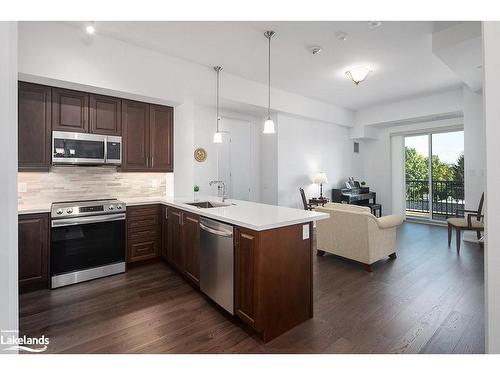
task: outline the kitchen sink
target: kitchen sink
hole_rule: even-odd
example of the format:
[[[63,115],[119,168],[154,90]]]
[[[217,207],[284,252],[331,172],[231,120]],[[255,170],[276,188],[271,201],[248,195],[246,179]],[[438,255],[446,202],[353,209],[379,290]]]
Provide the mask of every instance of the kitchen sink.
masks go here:
[[[209,201],[202,201],[200,202],[194,202],[186,203],[186,204],[198,207],[199,208],[207,208],[224,207],[229,206],[234,204],[228,203],[217,202]]]

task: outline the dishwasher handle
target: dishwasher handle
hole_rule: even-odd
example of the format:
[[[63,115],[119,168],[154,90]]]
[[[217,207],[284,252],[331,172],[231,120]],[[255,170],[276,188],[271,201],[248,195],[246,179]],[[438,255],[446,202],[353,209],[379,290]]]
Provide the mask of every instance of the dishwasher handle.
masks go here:
[[[212,228],[207,226],[201,222],[199,224],[200,228],[212,234],[224,237],[232,238],[233,234],[231,231],[223,231]]]

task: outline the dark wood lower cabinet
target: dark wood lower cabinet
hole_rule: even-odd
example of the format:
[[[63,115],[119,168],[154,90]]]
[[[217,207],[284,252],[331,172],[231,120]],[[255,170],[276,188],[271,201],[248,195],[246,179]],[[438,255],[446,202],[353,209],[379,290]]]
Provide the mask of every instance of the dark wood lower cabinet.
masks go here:
[[[161,251],[161,255],[163,260],[168,261],[168,219],[167,214],[168,216],[168,210],[166,206],[162,206],[162,221],[161,219],[162,227],[162,232]]]
[[[127,207],[127,252],[126,259],[127,263],[131,263],[141,261],[157,258],[160,256],[161,239],[162,232],[161,223],[161,205],[144,205],[142,206],[135,206]]]
[[[168,238],[167,253],[167,258],[170,264],[174,265],[178,270],[182,271],[184,267],[182,248],[182,211],[174,208],[169,207],[167,208],[168,224],[168,229],[167,234]]]
[[[256,304],[255,297],[254,269],[255,251],[257,244],[257,233],[243,228],[236,228],[235,233],[235,312],[238,317],[251,326],[255,328],[255,316],[254,309]]]
[[[25,292],[40,289],[48,288],[49,274],[49,214],[37,214],[19,215],[18,222],[18,252],[19,286],[20,292]]]
[[[199,286],[200,254],[199,256],[200,248],[200,237],[199,216],[188,212],[183,212],[182,238],[183,252],[185,261],[184,264],[184,271],[187,277],[197,285]]]
[[[236,314],[242,321],[254,328],[261,338],[266,342],[276,337],[302,322],[312,317],[312,240],[309,236],[303,239],[303,225],[309,226],[308,231],[312,234],[312,223],[306,223],[257,232],[242,228],[236,228],[235,251],[235,305]]]
[[[271,340],[313,316],[312,269],[312,223],[306,223],[260,231],[255,231],[240,227],[235,227],[235,256],[234,271],[235,314],[244,323],[253,329],[264,342]],[[195,287],[199,287],[200,273],[200,238],[199,215],[174,208],[157,204],[127,207],[127,264],[161,257],[189,280]],[[49,215],[45,214],[19,215],[19,259],[20,291],[48,288],[49,270]]]

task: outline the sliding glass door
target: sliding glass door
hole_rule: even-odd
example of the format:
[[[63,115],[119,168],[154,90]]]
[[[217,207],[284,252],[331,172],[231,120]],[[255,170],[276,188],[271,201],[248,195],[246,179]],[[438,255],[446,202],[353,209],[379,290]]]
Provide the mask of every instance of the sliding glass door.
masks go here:
[[[405,173],[406,195],[406,216],[434,220],[444,220],[449,217],[457,216],[457,209],[464,208],[464,137],[463,131],[453,131],[405,136]]]

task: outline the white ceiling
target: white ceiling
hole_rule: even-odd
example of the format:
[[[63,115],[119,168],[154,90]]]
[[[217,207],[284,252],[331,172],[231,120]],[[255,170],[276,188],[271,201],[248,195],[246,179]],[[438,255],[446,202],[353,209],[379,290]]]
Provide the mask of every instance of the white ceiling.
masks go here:
[[[379,28],[369,29],[367,22],[96,22],[97,34],[106,35],[208,66],[222,65],[225,71],[248,79],[265,83],[267,79],[267,41],[263,34],[264,30],[273,29],[277,34],[272,43],[272,86],[325,102],[356,109],[459,86],[461,81],[432,51],[433,22],[383,22]],[[367,65],[374,70],[366,81],[357,87],[343,76],[346,68],[355,65]],[[349,34],[347,41],[340,41],[334,36],[339,30]],[[308,49],[316,45],[322,46],[322,52],[314,57]]]

